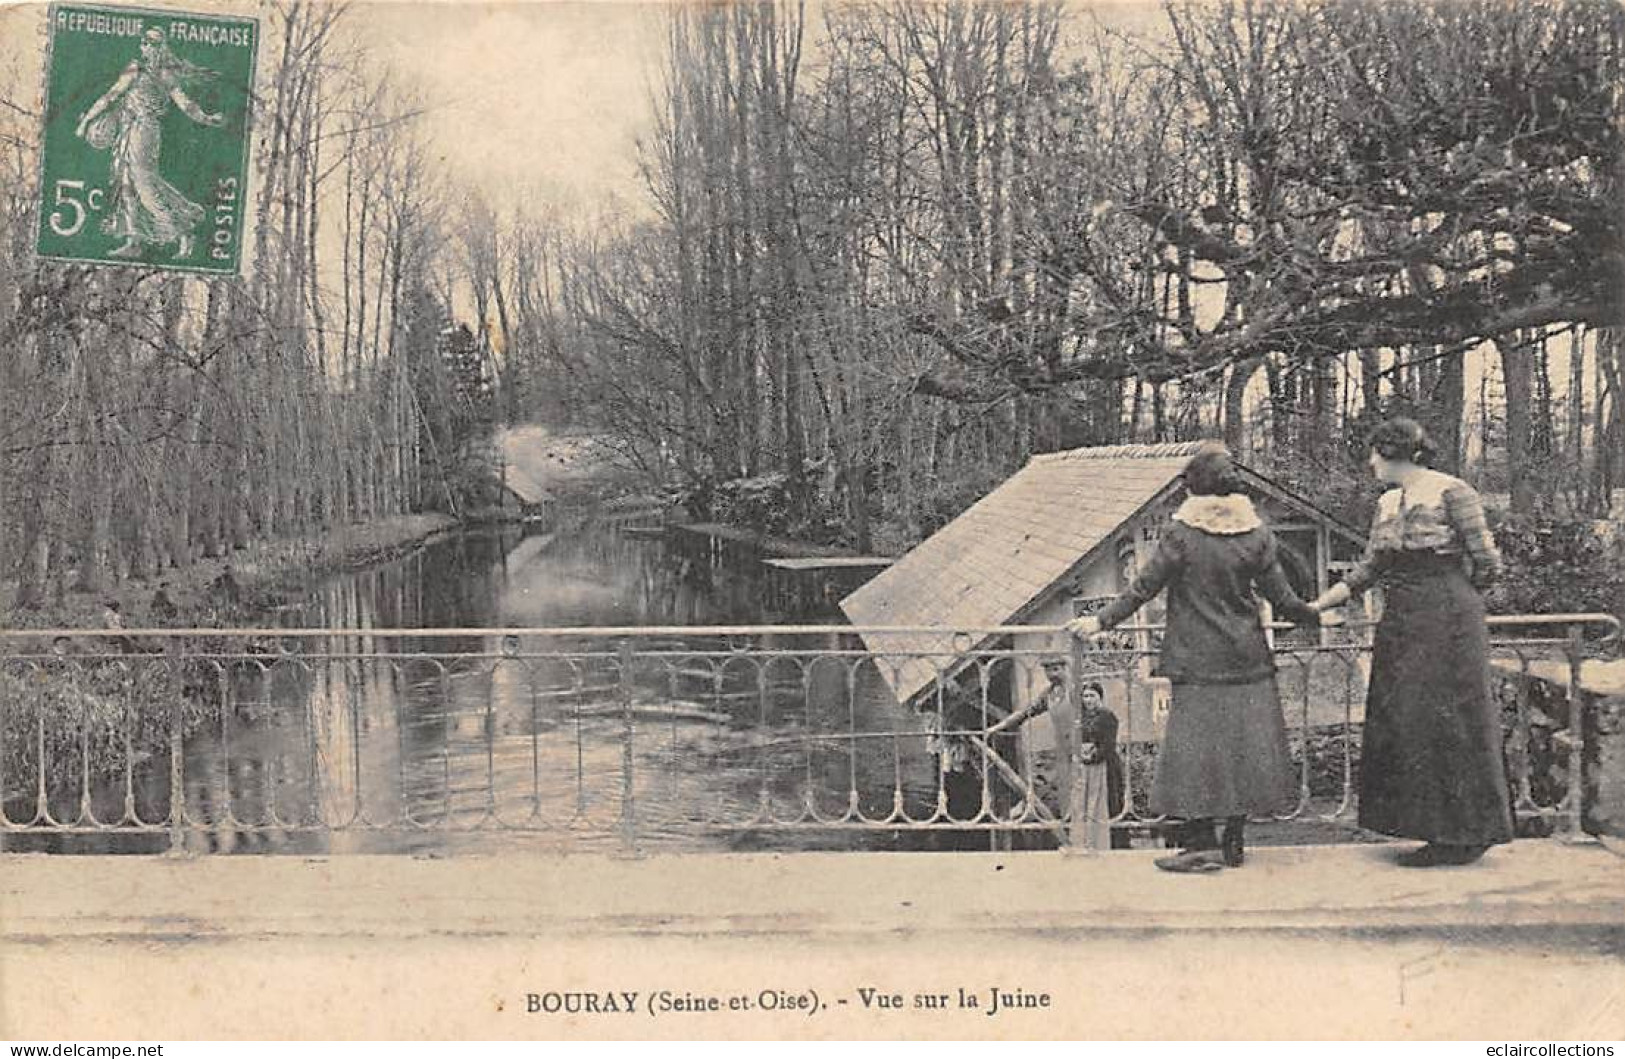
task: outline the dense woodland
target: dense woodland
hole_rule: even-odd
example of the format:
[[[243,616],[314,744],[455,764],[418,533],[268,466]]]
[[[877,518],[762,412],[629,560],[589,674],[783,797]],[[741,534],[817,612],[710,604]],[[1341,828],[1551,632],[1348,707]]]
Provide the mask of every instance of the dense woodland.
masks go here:
[[[264,22],[253,175],[255,241],[244,280],[212,280],[131,270],[68,266],[32,260],[39,116],[25,100],[7,100],[0,110],[6,188],[0,245],[0,476],[0,567],[16,581],[15,606],[35,608],[66,591],[102,592],[122,578],[143,578],[201,556],[218,556],[257,539],[283,537],[412,510],[457,510],[471,441],[491,429],[490,351],[449,315],[455,262],[445,251],[448,190],[431,169],[411,123],[421,108],[407,87],[363,62],[343,31],[349,14],[343,7],[283,4]]]
[[[270,73],[259,104],[255,254],[241,283],[38,265],[31,258],[37,116],[21,98],[0,106],[5,178],[0,318],[0,561],[26,606],[69,577],[87,588],[263,538],[429,507],[456,511],[478,502],[479,442],[495,420],[538,421],[600,434],[655,487],[677,492],[693,512],[867,549],[896,549],[939,526],[1036,452],[1086,444],[1224,437],[1250,461],[1359,523],[1370,509],[1361,436],[1379,414],[1415,413],[1444,441],[1446,464],[1506,499],[1503,541],[1525,569],[1572,569],[1561,599],[1535,584],[1508,606],[1610,604],[1610,571],[1588,529],[1625,485],[1625,249],[1621,236],[1625,10],[1606,0],[1168,3],[1110,16],[1054,3],[729,4],[674,7],[637,159],[647,195],[639,208],[585,217],[542,203],[506,210],[435,171],[409,80],[368,67],[345,33],[361,9],[277,3],[263,26]]]
[[[583,407],[648,431],[638,445],[690,480],[783,472],[793,501],[840,497],[839,519],[864,547],[877,517],[916,537],[1037,451],[1078,444],[1221,436],[1288,479],[1321,491],[1333,470],[1336,507],[1359,507],[1348,470],[1362,424],[1379,411],[1418,410],[1460,460],[1471,440],[1466,363],[1488,361],[1494,375],[1487,458],[1471,469],[1525,512],[1558,504],[1572,515],[1602,514],[1620,481],[1621,143],[1621,10],[1606,3],[1169,4],[1134,32],[1052,4],[842,6],[810,25],[795,7],[744,5],[693,10],[672,18],[667,94],[643,161],[660,219],[572,254],[564,272]]]

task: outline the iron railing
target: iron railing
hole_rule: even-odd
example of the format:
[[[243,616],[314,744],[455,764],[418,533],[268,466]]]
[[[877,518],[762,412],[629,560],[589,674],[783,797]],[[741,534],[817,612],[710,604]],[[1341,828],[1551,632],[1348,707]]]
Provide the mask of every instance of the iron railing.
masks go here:
[[[107,842],[174,848],[453,850],[491,833],[552,840],[559,848],[618,849],[736,847],[743,843],[879,845],[942,841],[1046,846],[1071,840],[1075,799],[1056,787],[1068,743],[1067,718],[1029,721],[1019,737],[997,723],[1042,686],[1041,659],[1062,651],[1072,699],[1081,680],[1103,682],[1118,720],[1128,791],[1113,828],[1140,833],[1157,825],[1146,806],[1166,688],[1146,674],[1154,628],[1108,649],[1091,649],[1056,627],[1019,626],[964,630],[785,626],[611,628],[42,630],[0,633],[0,833],[9,848],[107,848]],[[1581,833],[1588,704],[1579,679],[1583,658],[1618,639],[1618,621],[1604,614],[1494,617],[1493,684],[1504,711],[1507,763],[1518,815],[1564,836]],[[1278,819],[1331,828],[1353,823],[1360,721],[1369,657],[1367,629],[1352,626],[1308,642],[1277,642],[1281,692],[1299,769],[1298,805]],[[875,653],[869,638],[939,636],[940,650]],[[900,706],[889,689],[924,662],[932,674],[923,692]]]

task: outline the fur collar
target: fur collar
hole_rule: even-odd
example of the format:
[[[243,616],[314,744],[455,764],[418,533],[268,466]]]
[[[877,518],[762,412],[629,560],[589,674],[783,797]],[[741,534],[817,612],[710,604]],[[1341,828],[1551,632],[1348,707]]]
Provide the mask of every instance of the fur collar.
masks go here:
[[[1263,523],[1257,514],[1249,497],[1242,494],[1232,494],[1225,496],[1191,496],[1186,499],[1172,517],[1176,521],[1208,533],[1219,535],[1239,535],[1259,528]]]

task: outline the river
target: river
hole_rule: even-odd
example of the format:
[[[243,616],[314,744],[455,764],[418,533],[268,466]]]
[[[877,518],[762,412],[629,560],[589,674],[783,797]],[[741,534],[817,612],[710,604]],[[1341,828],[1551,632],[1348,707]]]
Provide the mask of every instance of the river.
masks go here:
[[[929,817],[945,795],[919,718],[903,715],[867,663],[806,653],[854,646],[848,637],[775,634],[732,640],[637,639],[639,654],[623,656],[620,643],[476,633],[462,637],[380,636],[376,630],[818,623],[840,620],[834,613],[797,612],[775,604],[757,564],[690,555],[643,536],[593,525],[570,533],[465,532],[378,567],[325,580],[300,607],[277,616],[283,626],[349,630],[300,643],[295,651],[201,663],[219,693],[195,696],[204,718],[185,739],[180,779],[185,805],[184,846],[199,853],[402,853],[428,856],[509,851],[584,852],[936,848],[988,848],[988,836],[944,829],[928,834],[851,826],[806,826],[809,815],[835,821],[853,809],[876,821],[903,807],[913,819]],[[133,761],[128,792],[122,778],[81,789],[81,747],[123,745],[124,732],[105,721],[43,742],[51,814],[72,822],[87,794],[97,821],[119,821],[128,798],[141,821],[165,821],[174,780],[167,751]],[[88,834],[43,829],[3,835],[7,850],[72,853],[161,852],[171,844],[166,830],[119,827]],[[1625,727],[1613,706],[1592,715],[1589,814],[1616,831],[1625,801],[1618,788]],[[77,677],[165,666],[162,655],[84,663],[75,675],[55,660],[27,663],[30,678],[58,675],[57,695],[75,694]],[[3,776],[8,820],[27,821],[35,812],[35,774]],[[1276,827],[1276,841],[1348,841],[1349,825],[1307,820]],[[957,819],[975,814],[981,795],[960,773],[950,803]],[[1542,805],[1563,794],[1555,787],[1534,792]],[[764,816],[794,824],[763,828]]]
[[[658,541],[597,525],[580,532],[526,536],[516,530],[463,532],[380,567],[329,579],[281,620],[286,626],[356,630],[302,646],[301,653],[218,669],[224,691],[212,717],[186,740],[184,771],[188,848],[198,852],[375,853],[439,854],[523,849],[594,852],[919,847],[921,840],[881,830],[751,826],[764,813],[781,820],[801,817],[809,803],[825,818],[839,817],[854,800],[871,819],[891,812],[899,788],[912,813],[928,815],[937,801],[937,773],[923,736],[842,738],[841,733],[918,730],[881,690],[872,670],[842,659],[790,654],[769,662],[725,653],[742,641],[638,643],[665,656],[634,659],[622,689],[617,644],[541,639],[504,644],[498,636],[380,638],[377,629],[747,624],[828,620],[829,614],[773,612],[754,564],[731,568],[680,554]],[[69,852],[149,852],[167,847],[167,834],[10,835],[7,848]],[[145,820],[168,813],[168,756],[137,768],[134,802]],[[752,646],[790,652],[843,646],[842,638],[754,638]],[[124,791],[116,782],[93,792],[98,819],[117,819]],[[53,794],[53,812],[71,818],[75,791]]]

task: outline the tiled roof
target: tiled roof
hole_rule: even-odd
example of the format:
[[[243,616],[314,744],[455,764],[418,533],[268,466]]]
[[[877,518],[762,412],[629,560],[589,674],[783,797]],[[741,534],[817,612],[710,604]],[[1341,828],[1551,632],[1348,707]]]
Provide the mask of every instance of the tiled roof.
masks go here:
[[[1185,464],[1204,443],[1090,447],[1039,456],[961,515],[842,601],[842,610],[855,626],[941,626],[949,630],[981,628],[1009,623],[1145,505],[1174,483]],[[906,702],[931,682],[939,669],[947,673],[966,646],[962,638],[956,651],[950,634],[872,634],[864,638],[869,649],[894,659],[880,668],[900,701]]]

